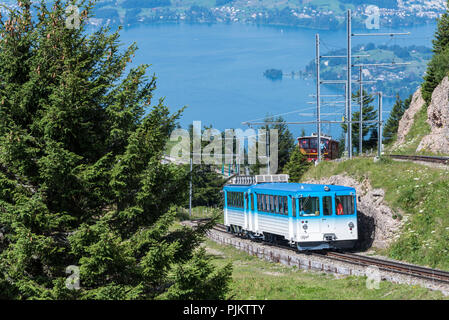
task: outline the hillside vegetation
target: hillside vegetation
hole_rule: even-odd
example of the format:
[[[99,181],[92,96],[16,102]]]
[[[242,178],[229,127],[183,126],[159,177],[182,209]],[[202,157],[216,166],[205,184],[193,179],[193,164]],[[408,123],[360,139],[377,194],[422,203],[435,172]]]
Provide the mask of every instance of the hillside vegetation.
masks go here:
[[[430,127],[427,121],[427,103],[415,114],[414,118],[413,123],[408,133],[405,137],[405,143],[403,143],[395,149],[390,151],[389,145],[386,149],[387,152],[391,152],[393,154],[399,154],[404,155],[417,154],[416,149],[421,141],[423,137],[430,133]],[[419,154],[428,154],[428,152],[420,152]]]
[[[390,45],[377,45],[373,43],[369,43],[364,45],[359,45],[353,48],[353,55],[369,55],[369,57],[364,57],[357,59],[355,64],[392,63],[410,63],[410,65],[396,66],[389,68],[376,68],[364,69],[363,80],[372,80],[380,79],[384,80],[372,85],[372,91],[382,91],[385,96],[394,97],[398,95],[402,98],[406,98],[415,91],[420,86],[429,61],[432,57],[432,53],[431,49],[424,46],[418,46],[414,45],[408,46]],[[345,75],[346,59],[327,59],[323,58],[323,65],[321,68],[321,75],[323,79],[344,79]],[[316,72],[316,68],[314,60],[309,62],[304,71],[308,76],[313,77]],[[345,49],[329,51],[324,55],[328,56],[345,55],[346,53]],[[354,73],[358,73],[358,68],[355,68]]]
[[[394,241],[392,245],[382,253],[392,258],[436,268],[449,270],[449,220],[447,199],[449,198],[449,171],[429,167],[408,162],[398,162],[387,159],[374,163],[372,159],[355,159],[342,162],[325,162],[316,167],[312,167],[305,175],[303,180],[316,179],[338,175],[348,175],[360,181],[368,179],[373,188],[380,188],[385,190],[385,200],[390,207],[397,212],[397,219],[405,219],[402,232]]]
[[[405,117],[401,121],[403,130],[400,125],[396,135],[402,137],[396,141],[387,141],[391,144],[386,148],[387,152],[391,152],[405,154],[414,154],[419,153],[444,155],[449,153],[449,140],[445,131],[449,127],[449,123],[447,99],[448,85],[444,80],[449,74],[449,11],[446,11],[437,21],[437,27],[432,44],[432,55],[425,71],[424,80],[421,85],[421,89],[414,94],[422,98],[415,101],[410,104],[410,110],[406,111]],[[394,90],[401,91],[394,86]],[[405,128],[410,128],[409,133]],[[410,120],[413,120],[410,127]]]

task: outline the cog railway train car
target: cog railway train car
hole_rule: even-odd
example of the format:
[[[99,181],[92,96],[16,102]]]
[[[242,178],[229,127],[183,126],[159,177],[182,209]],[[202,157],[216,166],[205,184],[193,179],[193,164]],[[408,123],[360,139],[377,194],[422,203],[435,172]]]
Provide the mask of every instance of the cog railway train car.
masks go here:
[[[291,246],[296,246],[298,250],[346,249],[353,248],[358,238],[356,201],[356,192],[354,188],[334,185],[318,185],[294,183],[288,183],[288,175],[270,175],[266,176],[241,176],[233,178],[230,184],[224,186],[224,222],[229,232],[271,242],[282,240],[288,241]]]
[[[317,160],[318,156],[318,137],[316,134],[312,134],[312,136],[308,137],[302,137],[298,138],[298,147],[301,153],[303,153],[307,158],[309,162]],[[322,155],[324,160],[333,160],[338,158],[339,154],[339,142],[332,139],[330,136],[322,135],[321,138],[321,142],[325,145],[322,151]]]

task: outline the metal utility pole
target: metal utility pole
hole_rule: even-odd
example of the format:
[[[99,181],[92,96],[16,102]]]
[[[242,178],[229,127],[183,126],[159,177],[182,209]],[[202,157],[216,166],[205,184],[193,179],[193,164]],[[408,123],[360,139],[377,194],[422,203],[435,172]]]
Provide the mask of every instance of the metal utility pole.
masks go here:
[[[374,83],[376,81],[363,81],[363,67],[378,66],[387,66],[406,65],[411,63],[398,63],[360,64],[352,64],[352,58],[356,58],[369,57],[369,55],[352,55],[352,37],[359,36],[388,36],[392,37],[398,35],[408,35],[411,33],[378,33],[352,34],[352,12],[349,8],[347,11],[347,55],[335,56],[320,56],[320,38],[318,33],[316,36],[316,44],[317,94],[312,96],[316,97],[317,111],[317,121],[287,122],[268,122],[272,124],[316,124],[318,133],[318,161],[320,161],[321,155],[321,149],[319,145],[321,138],[321,124],[343,124],[347,125],[347,133],[345,140],[348,156],[351,160],[353,156],[352,137],[352,124],[358,123],[360,132],[359,143],[359,153],[362,154],[363,140],[363,123],[379,123],[379,136],[382,140],[382,95],[380,92],[379,113],[379,120],[369,121],[363,121],[363,84]],[[342,95],[320,95],[320,84],[341,84],[345,85],[345,118],[341,121],[321,121],[321,97],[334,97]],[[320,80],[320,58],[347,58],[347,80]],[[360,119],[352,121],[352,82],[356,83],[360,82]],[[352,80],[352,67],[360,67],[360,80]],[[263,125],[268,124],[265,122],[261,123],[252,121],[241,123],[248,125]],[[380,141],[379,152],[382,153],[382,145]],[[333,105],[341,102],[339,102],[332,102]]]
[[[350,121],[352,121],[352,82],[351,84],[352,78],[352,56],[351,58],[352,50],[352,41],[351,37],[352,37],[351,14],[350,8],[347,12],[347,99],[349,115]],[[348,125],[348,153],[349,159],[352,159],[352,125]]]
[[[267,174],[271,174],[270,161],[270,137],[269,128],[267,125],[267,129],[265,134],[266,136],[266,149],[267,163],[267,167],[268,171]]]
[[[190,158],[190,180],[189,197],[189,218],[191,218],[192,214],[192,176],[193,166],[192,155]]]
[[[316,95],[317,117],[317,121],[318,143],[318,155],[317,162],[319,163],[321,160],[321,131],[320,102],[320,50],[320,41],[319,34],[316,34],[316,75],[317,79],[316,81],[317,91]]]
[[[348,148],[349,132],[349,127],[350,125],[348,121],[349,114],[348,105],[347,95],[348,93],[348,84],[346,83],[344,87],[345,89],[345,110],[344,119],[346,126],[345,144],[346,152],[346,156],[350,157],[349,156]],[[350,122],[353,119],[349,119]]]
[[[361,156],[363,151],[362,147],[363,143],[363,102],[364,104],[363,98],[364,100],[363,93],[363,70],[361,65],[359,71],[360,88],[360,92],[359,96],[360,100],[360,105],[359,124],[359,156]]]
[[[382,153],[382,143],[383,137],[382,139],[383,133],[383,115],[382,117],[383,108],[382,103],[383,105],[383,96],[382,92],[379,92],[378,95],[379,111],[378,109],[379,114],[378,133],[378,157],[380,157]]]

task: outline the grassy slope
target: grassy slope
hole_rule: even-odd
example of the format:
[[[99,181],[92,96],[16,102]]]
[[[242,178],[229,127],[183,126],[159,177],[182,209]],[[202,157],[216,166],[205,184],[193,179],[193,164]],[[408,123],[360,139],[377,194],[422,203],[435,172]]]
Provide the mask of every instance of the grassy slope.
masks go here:
[[[380,162],[374,163],[372,159],[355,159],[338,163],[328,162],[312,168],[306,173],[304,180],[311,178],[318,178],[341,174],[345,174],[353,177],[360,181],[367,177],[373,188],[383,188],[386,193],[385,200],[394,211],[408,213],[409,217],[400,236],[384,254],[397,259],[438,268],[449,270],[449,206],[448,202],[449,196],[449,170],[435,169],[408,162],[398,162],[384,159]]]
[[[401,154],[407,155],[412,154],[417,154],[416,150],[419,144],[424,136],[430,133],[430,127],[427,121],[427,105],[424,105],[419,112],[415,113],[413,124],[409,132],[405,138],[405,142],[397,149],[396,149],[390,153]],[[431,154],[428,152],[419,152],[422,154]],[[389,146],[387,146],[386,151],[389,152]],[[393,145],[395,141],[390,144]]]
[[[434,156],[436,155],[449,156],[449,153],[443,153],[435,154],[429,151],[423,150],[419,152],[416,151],[423,137],[430,134],[431,130],[430,126],[427,122],[427,105],[424,105],[419,112],[415,113],[413,124],[409,132],[405,138],[405,142],[398,148],[392,151],[391,148],[396,141],[396,139],[391,143],[385,147],[385,151],[389,154],[412,155],[425,155]]]
[[[237,300],[254,299],[304,300],[357,299],[449,299],[438,292],[434,292],[418,286],[400,285],[384,281],[380,282],[380,289],[366,289],[366,278],[353,276],[337,279],[332,275],[313,272],[305,272],[295,267],[287,267],[277,263],[272,263],[253,256],[229,246],[223,246],[211,241],[207,240],[205,244],[207,250],[217,265],[222,266],[229,262],[233,263],[233,279],[228,298]]]

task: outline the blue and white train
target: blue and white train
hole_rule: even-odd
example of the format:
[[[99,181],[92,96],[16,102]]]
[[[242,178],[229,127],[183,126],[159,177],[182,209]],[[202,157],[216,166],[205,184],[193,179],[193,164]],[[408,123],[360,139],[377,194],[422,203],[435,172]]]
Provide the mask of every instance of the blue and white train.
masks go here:
[[[287,240],[292,246],[296,246],[300,250],[345,249],[353,248],[358,238],[356,198],[356,192],[354,188],[334,185],[318,185],[294,183],[288,183],[288,175],[276,175],[278,176],[235,177],[232,182],[224,187],[224,223],[229,232],[269,241],[280,240]],[[285,182],[265,182],[275,180]]]

